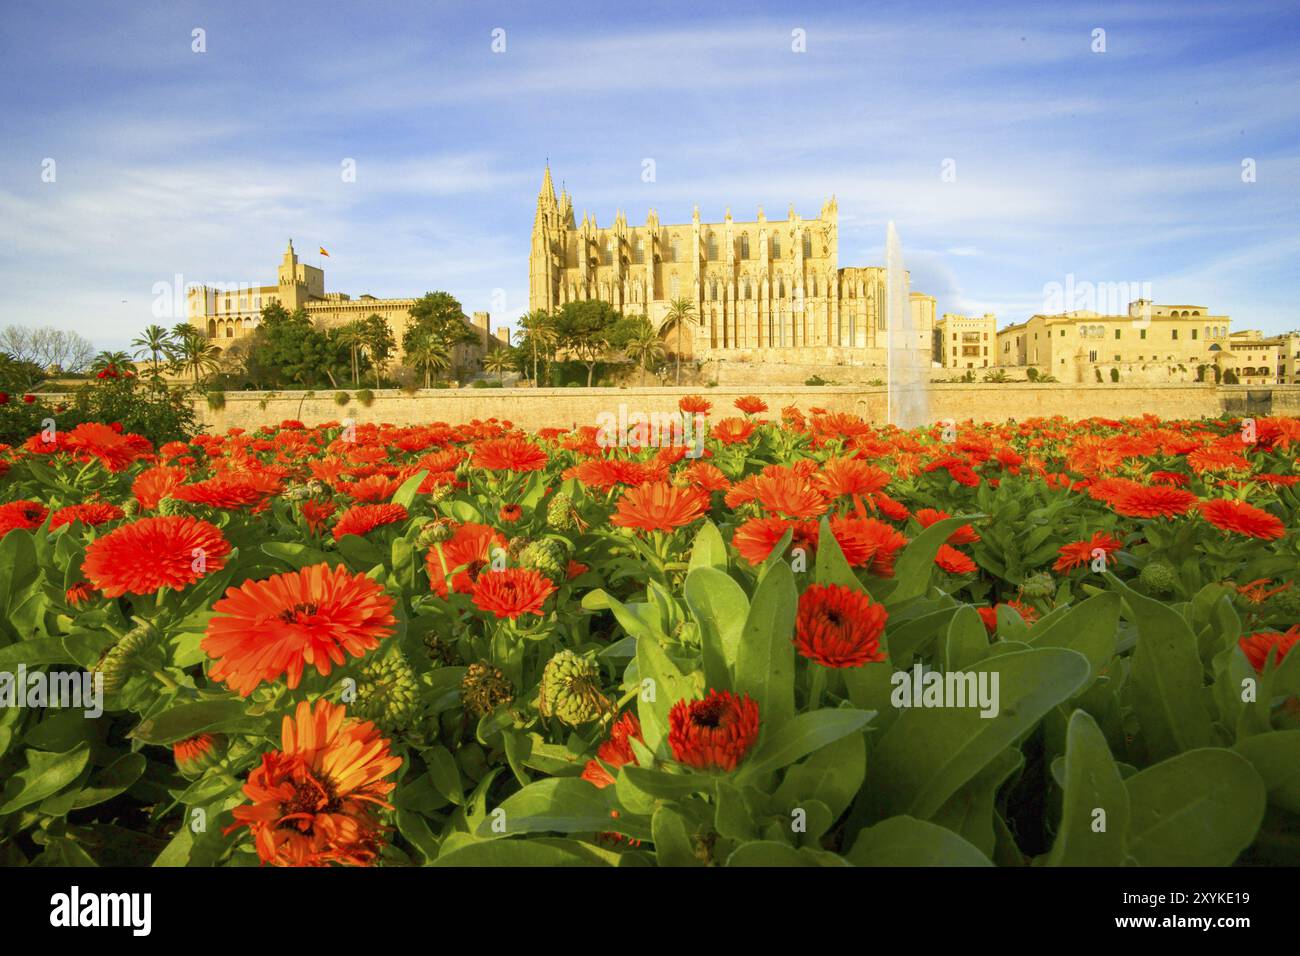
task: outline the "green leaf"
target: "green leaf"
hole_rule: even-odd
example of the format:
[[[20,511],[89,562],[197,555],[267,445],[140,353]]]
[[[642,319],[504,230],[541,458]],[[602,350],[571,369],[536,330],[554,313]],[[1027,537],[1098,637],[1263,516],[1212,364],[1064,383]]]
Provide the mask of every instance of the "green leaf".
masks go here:
[[[429,865],[436,867],[523,867],[527,866],[548,867],[602,866],[609,865],[607,860],[582,843],[570,840],[536,840],[508,839],[469,844],[443,853]]]
[[[123,754],[96,775],[92,776],[88,784],[80,791],[72,805],[73,809],[81,809],[105,802],[123,793],[144,775],[148,761],[142,753],[127,752]]]
[[[824,516],[821,519],[815,563],[814,576],[815,583],[822,585],[838,584],[859,592],[864,590],[862,583],[844,557],[842,549],[830,528],[828,518]]]
[[[697,533],[693,543],[689,563],[690,572],[701,568],[711,568],[725,573],[728,566],[728,556],[725,542],[720,532],[714,523],[706,518]]]
[[[831,743],[866,726],[875,715],[872,711],[827,708],[800,714],[781,726],[777,731],[766,734],[757,751],[741,766],[740,779],[747,779],[785,767]]]
[[[246,716],[246,702],[242,700],[221,699],[182,703],[172,707],[153,717],[144,719],[130,734],[132,738],[148,744],[168,745],[206,731],[259,732],[270,728],[267,720]]]
[[[712,790],[714,785],[714,777],[703,773],[674,773],[642,767],[632,764],[626,764],[618,770],[620,778],[626,778],[629,784],[653,798],[678,801],[696,793],[703,793]]]
[[[756,588],[737,654],[735,672],[735,689],[750,696],[758,705],[763,728],[769,733],[777,731],[794,713],[794,652],[792,638],[797,608],[798,596],[792,572],[785,562],[776,562]]]
[[[66,649],[62,637],[44,637],[21,640],[4,647],[0,647],[0,670],[8,671],[16,669],[20,664],[32,667],[50,664],[77,663]]]
[[[445,746],[439,745],[423,752],[423,756],[429,770],[429,777],[437,792],[456,805],[464,805],[465,797],[458,766],[450,751]]]
[[[340,555],[330,554],[300,542],[265,541],[260,544],[260,550],[268,556],[284,562],[297,569],[301,569],[315,564],[326,563],[332,566],[340,563]]]
[[[429,473],[426,469],[420,471],[405,480],[393,496],[391,502],[409,509],[415,500],[418,489]]]
[[[1241,852],[1253,842],[1263,817],[1267,797],[1264,781],[1244,756],[1224,748],[1200,748],[1178,755],[1137,773],[1125,781],[1131,807],[1128,840],[1130,854],[1143,866],[1226,866],[1232,864]]]
[[[1126,843],[1130,813],[1128,792],[1105,738],[1093,717],[1084,710],[1075,710],[1068,723],[1064,764],[1064,793],[1062,814],[1055,841],[1046,861],[1048,866],[1124,866],[1128,854]],[[1104,811],[1104,830],[1098,831],[1097,810]]]
[[[77,779],[85,768],[90,758],[90,745],[84,743],[65,753],[54,753],[28,748],[23,752],[28,766],[14,774],[6,783],[0,795],[0,815],[7,814],[39,802],[57,793]]]
[[[805,848],[796,849],[786,844],[773,841],[754,841],[740,845],[727,859],[726,866],[731,867],[812,867],[832,865],[846,865],[842,859],[831,853],[821,853]]]
[[[1118,640],[1120,614],[1122,602],[1118,594],[1106,592],[1087,599],[1053,620],[1048,627],[1035,627],[1028,632],[1027,642],[1034,647],[1065,647],[1078,651],[1089,660],[1093,680],[1115,654]]]
[[[651,750],[657,752],[666,736],[669,724],[668,715],[672,706],[680,700],[694,698],[693,684],[682,674],[657,641],[652,638],[639,637],[637,641],[636,664],[637,676],[641,684],[637,696],[637,710],[644,741]],[[647,687],[646,680],[653,682]]]
[[[1066,700],[1088,679],[1088,661],[1075,651],[1054,648],[1018,651],[985,659],[965,673],[998,675],[998,715],[984,718],[977,707],[906,708],[874,746],[868,788],[874,788],[882,817],[905,813],[928,819],[945,801],[1003,750],[1038,723],[1047,711]],[[908,671],[899,673],[910,680]]]
[[[995,849],[995,829],[996,801],[998,792],[1007,780],[1022,769],[1025,761],[1021,752],[1013,747],[1001,752],[966,784],[950,797],[931,819],[933,823],[943,826],[962,837],[987,856],[991,856]]]
[[[827,806],[833,819],[838,819],[848,807],[861,788],[866,773],[866,746],[863,734],[849,734],[817,750],[801,763],[792,767],[785,773],[780,786],[773,795],[773,804],[787,811],[814,799]]]
[[[896,560],[894,577],[898,585],[885,597],[885,602],[890,608],[928,592],[934,569],[934,560],[939,549],[955,531],[974,520],[984,517],[981,513],[942,519],[929,526],[907,545]]]
[[[625,813],[616,818],[611,815],[613,808],[604,791],[579,778],[551,778],[535,782],[506,798],[497,809],[504,812],[504,835],[513,836],[526,833],[543,832],[579,833],[617,831],[637,839],[652,839],[648,822]],[[478,837],[490,838],[498,835],[492,827],[500,816],[494,811],[487,814],[476,830]]]
[[[1254,735],[1240,740],[1233,749],[1250,761],[1263,780],[1267,789],[1269,803],[1292,813],[1300,814],[1300,730],[1283,730]]]
[[[685,600],[700,630],[704,673],[707,685],[718,690],[729,690],[732,686],[731,673],[735,666],[750,605],[743,589],[728,575],[714,567],[700,567],[689,572],[683,585]]]
[[[848,861],[857,866],[992,866],[990,860],[974,846],[951,830],[907,815],[902,815],[889,818],[861,832],[847,856]]]
[[[962,670],[988,656],[990,647],[988,633],[978,612],[972,606],[962,606],[950,621],[946,638],[944,661],[944,670]]]
[[[667,806],[660,806],[654,813],[651,823],[651,827],[657,865],[664,867],[701,867],[704,863],[696,855],[684,821],[676,811]]]
[[[1108,571],[1106,577],[1124,596],[1140,633],[1132,663],[1133,703],[1151,759],[1158,759],[1191,749],[1211,746],[1218,742],[1203,697],[1203,666],[1199,656],[1196,638],[1182,616],[1169,606],[1140,594],[1128,587]]]

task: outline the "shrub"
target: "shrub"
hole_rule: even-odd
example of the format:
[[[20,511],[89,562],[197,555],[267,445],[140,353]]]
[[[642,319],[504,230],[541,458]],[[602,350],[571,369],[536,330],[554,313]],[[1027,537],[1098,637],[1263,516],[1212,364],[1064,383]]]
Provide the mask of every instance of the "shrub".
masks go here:
[[[1039,372],[1037,368],[1031,366],[1027,368],[1026,374],[1027,376],[1027,380],[1031,382],[1035,382],[1039,380]]]
[[[349,394],[345,391],[337,391],[334,396],[335,404],[341,407],[346,405],[351,401]]]
[[[219,390],[213,390],[206,393],[206,398],[209,409],[213,411],[220,411],[224,409],[226,404],[226,397],[224,392]]]
[[[823,386],[828,384],[827,380],[824,379],[815,373],[814,375],[805,380],[804,385],[807,386]]]
[[[1110,368],[1110,378],[1113,383],[1119,382],[1120,378],[1120,371],[1116,368]]]
[[[362,388],[356,392],[355,397],[358,402],[364,407],[370,407],[374,401],[374,392],[368,388]]]

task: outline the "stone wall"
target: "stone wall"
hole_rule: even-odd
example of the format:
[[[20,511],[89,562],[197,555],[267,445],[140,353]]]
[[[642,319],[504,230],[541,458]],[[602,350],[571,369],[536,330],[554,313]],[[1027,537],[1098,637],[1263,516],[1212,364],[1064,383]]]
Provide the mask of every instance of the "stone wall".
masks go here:
[[[751,385],[708,388],[633,387],[610,389],[562,388],[423,390],[411,395],[397,390],[375,390],[373,403],[366,408],[354,399],[340,407],[329,392],[308,400],[287,392],[269,400],[261,393],[226,392],[224,409],[212,410],[202,396],[195,400],[200,420],[212,432],[234,427],[249,429],[291,418],[311,425],[329,421],[383,422],[403,425],[442,421],[452,423],[491,418],[508,420],[525,429],[598,425],[602,415],[619,417],[621,404],[628,414],[672,412],[682,394],[702,394],[714,404],[713,419],[735,413],[731,405],[740,395],[757,394],[767,402],[774,417],[783,406],[794,405],[807,413],[812,407],[857,415],[875,422],[886,421],[886,395],[884,387]],[[933,384],[931,395],[931,419],[991,421],[1059,415],[1071,418],[1102,417],[1115,418],[1151,414],[1164,418],[1214,417],[1226,412],[1243,415],[1300,414],[1300,386],[1276,386],[1270,389],[1192,384],[1146,387],[1122,384],[1093,385],[1021,383],[997,384]]]

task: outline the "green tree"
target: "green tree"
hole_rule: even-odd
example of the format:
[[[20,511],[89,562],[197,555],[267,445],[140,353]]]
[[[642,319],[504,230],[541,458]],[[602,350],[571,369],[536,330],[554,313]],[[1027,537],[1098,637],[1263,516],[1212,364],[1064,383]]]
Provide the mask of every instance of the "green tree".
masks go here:
[[[217,347],[211,345],[205,336],[196,329],[191,328],[188,334],[174,345],[172,364],[175,369],[193,374],[195,386],[199,384],[201,380],[216,370],[220,353]]]
[[[549,348],[553,348],[556,342],[556,335],[550,314],[543,310],[536,310],[519,318],[519,326],[524,331],[525,341],[520,345],[531,353],[532,363],[532,380],[535,388],[538,384],[538,358],[539,349],[544,356]]]
[[[341,346],[349,350],[352,379],[354,385],[359,384],[359,354],[365,338],[364,325],[360,320],[354,320],[335,330],[336,337]]]
[[[504,385],[504,372],[515,367],[515,357],[512,349],[505,347],[499,347],[489,351],[483,360],[484,368],[491,372],[496,372],[502,385]]]
[[[157,388],[163,386],[163,359],[172,362],[175,343],[173,332],[157,324],[151,324],[144,329],[141,335],[132,341],[131,345],[136,348],[135,356],[140,359],[148,355],[150,381],[151,387]]]
[[[360,343],[371,363],[375,374],[375,388],[380,387],[380,373],[383,365],[395,350],[397,344],[387,321],[380,315],[373,313],[360,323]]]
[[[406,348],[406,356],[415,368],[423,370],[426,388],[431,387],[431,373],[444,371],[452,365],[450,351],[432,335],[426,334],[414,338]]]
[[[105,350],[97,354],[91,362],[90,370],[93,375],[112,367],[119,372],[135,371],[135,364],[129,354],[123,351],[113,351]]]
[[[584,300],[564,304],[555,321],[558,345],[587,368],[587,386],[591,387],[595,366],[606,354],[609,348],[609,337],[615,326],[623,317],[607,303],[599,300]]]
[[[310,387],[321,382],[323,376],[337,388],[335,369],[344,363],[342,346],[337,339],[317,328],[302,308],[290,313],[276,302],[263,309],[262,320],[255,334],[256,338],[255,346],[251,351],[258,355],[258,361],[271,371],[275,379]]]
[[[666,327],[675,326],[677,343],[675,351],[675,384],[680,386],[680,377],[682,346],[682,328],[688,322],[696,322],[695,309],[693,303],[688,298],[680,297],[671,301],[664,325]]]
[[[666,351],[664,344],[649,321],[642,317],[634,317],[635,325],[621,346],[626,356],[640,367],[640,384],[644,386],[647,369],[647,365],[656,364],[663,359]]]
[[[454,360],[457,346],[481,342],[480,335],[468,325],[461,305],[449,292],[428,292],[410,308],[411,320],[403,334],[402,349],[408,355],[424,351],[426,339],[438,344],[450,360]]]

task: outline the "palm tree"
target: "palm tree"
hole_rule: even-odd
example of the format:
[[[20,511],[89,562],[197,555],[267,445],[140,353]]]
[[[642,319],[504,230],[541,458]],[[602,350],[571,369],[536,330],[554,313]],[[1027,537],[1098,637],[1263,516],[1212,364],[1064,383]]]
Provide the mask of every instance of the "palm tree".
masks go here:
[[[644,387],[647,365],[662,359],[665,353],[665,346],[652,326],[647,321],[627,342],[624,349],[627,357],[639,365],[641,373],[640,384]]]
[[[680,375],[682,344],[682,327],[687,321],[695,322],[695,312],[693,303],[688,298],[678,298],[671,301],[664,325],[676,324],[677,333],[677,345],[675,359],[675,385],[680,385]]]
[[[338,331],[338,341],[349,349],[350,353],[353,378],[353,385],[359,384],[359,351],[365,339],[365,332],[359,319],[341,327]]]
[[[127,353],[122,351],[105,351],[99,352],[92,361],[90,368],[91,373],[98,373],[112,366],[119,372],[134,371],[135,363]]]
[[[496,372],[502,385],[504,385],[504,373],[515,365],[509,349],[503,348],[497,348],[490,351],[483,359],[483,365],[486,370]]]
[[[157,324],[151,324],[142,332],[141,336],[132,341],[131,345],[136,348],[135,357],[142,358],[147,354],[150,362],[150,377],[154,384],[160,383],[162,371],[160,358],[165,356],[170,359],[174,343],[172,332]]]
[[[174,363],[181,370],[193,372],[195,385],[199,384],[201,378],[217,369],[219,350],[214,346],[210,345],[205,337],[194,328],[176,346]]]
[[[550,325],[550,315],[543,310],[536,310],[520,318],[519,323],[527,334],[532,356],[532,380],[535,388],[538,384],[538,347],[546,348],[555,344],[557,337],[554,330]]]
[[[427,335],[421,338],[408,353],[408,358],[414,363],[417,368],[423,368],[425,377],[425,388],[429,388],[431,384],[430,370],[444,371],[451,366],[451,357],[450,350],[441,342],[433,336]]]

